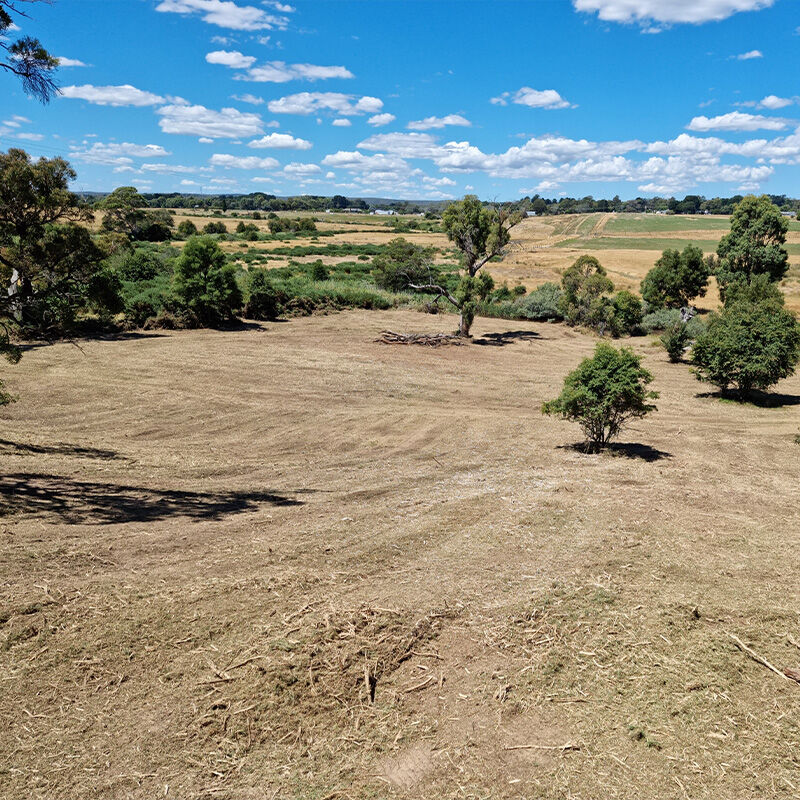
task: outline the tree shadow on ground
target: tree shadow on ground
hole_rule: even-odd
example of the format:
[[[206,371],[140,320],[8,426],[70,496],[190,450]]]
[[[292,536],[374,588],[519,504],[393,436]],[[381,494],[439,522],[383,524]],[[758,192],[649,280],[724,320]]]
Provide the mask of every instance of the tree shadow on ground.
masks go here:
[[[128,460],[126,456],[121,456],[114,450],[80,446],[62,442],[52,445],[37,445],[0,439],[0,455],[6,453],[52,455],[63,455],[97,459],[102,460]]]
[[[672,454],[642,443],[627,443],[618,442],[609,444],[602,452],[616,456],[642,460],[650,463],[664,459],[673,458]],[[556,449],[570,450],[583,454],[598,454],[585,441],[566,445],[561,445]]]
[[[0,475],[0,516],[12,513],[28,513],[54,515],[60,521],[70,524],[108,524],[132,522],[153,522],[175,517],[184,517],[196,521],[219,520],[231,514],[253,511],[263,504],[275,506],[299,506],[305,504],[301,500],[268,491],[199,492],[176,490],[161,490],[110,483],[76,481],[68,477],[48,474],[18,473],[5,476]],[[293,493],[309,493],[315,490],[299,490]]]
[[[74,337],[66,338],[55,338],[51,340],[31,340],[17,345],[21,351],[26,352],[37,350],[59,344],[72,344],[81,350],[81,345],[91,341],[132,341],[144,339],[166,338],[169,333],[146,331],[122,331],[120,332],[99,332],[95,334],[82,333]]]
[[[489,333],[485,334],[480,338],[473,340],[473,344],[484,346],[494,346],[498,347],[507,345],[517,341],[522,341],[541,340],[543,337],[536,332],[527,330],[517,330],[498,333]]]
[[[694,395],[698,398],[711,398],[744,405],[751,405],[761,408],[774,408],[800,405],[800,396],[780,393],[772,393],[754,390],[743,396],[734,391],[719,391],[703,392]]]

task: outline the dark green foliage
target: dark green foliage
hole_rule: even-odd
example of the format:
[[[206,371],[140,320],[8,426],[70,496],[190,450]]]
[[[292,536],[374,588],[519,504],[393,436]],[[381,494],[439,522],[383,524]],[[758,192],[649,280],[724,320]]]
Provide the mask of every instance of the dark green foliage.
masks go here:
[[[227,228],[223,222],[208,222],[203,228],[203,233],[208,235],[223,234],[227,234]]]
[[[643,316],[643,305],[640,298],[627,290],[621,290],[613,298],[614,315],[613,320],[614,331],[620,335],[642,333],[641,326]]]
[[[686,306],[696,297],[705,296],[710,272],[708,262],[704,259],[702,250],[694,245],[687,245],[683,252],[673,249],[664,250],[661,256],[641,283],[642,298],[653,308]]]
[[[156,242],[170,240],[173,224],[172,215],[164,209],[146,210],[146,201],[133,186],[124,186],[116,189],[99,203],[98,207],[106,212],[101,223],[101,229],[106,232],[123,234],[131,241],[147,241]]]
[[[177,232],[180,237],[187,240],[189,237],[197,234],[198,230],[194,222],[188,219],[183,219],[177,227]]]
[[[269,218],[268,226],[270,231],[273,235],[285,232],[317,232],[316,224],[313,219],[309,217],[303,217],[292,219],[285,217],[282,218],[271,214]]]
[[[668,327],[661,336],[660,340],[667,352],[670,361],[677,363],[681,360],[686,347],[691,339],[689,331],[686,324],[679,320]]]
[[[724,391],[731,386],[735,387],[740,397],[744,397],[752,390],[767,390],[781,379],[792,375],[800,357],[800,328],[794,316],[779,303],[770,299],[754,302],[740,299],[735,302],[728,302],[720,314],[711,315],[706,328],[695,340],[692,353],[698,379],[716,384]]]
[[[768,196],[755,197],[751,195],[742,199],[733,212],[731,219],[731,231],[720,240],[717,250],[719,261],[716,271],[721,297],[725,300],[727,288],[733,283],[746,282],[754,275],[767,275],[771,281],[781,281],[788,270],[788,254],[784,246],[788,225],[777,206],[773,205]]]
[[[583,254],[562,274],[562,295],[560,299],[560,310],[566,322],[571,325],[583,325],[597,329],[601,334],[611,329],[613,324],[614,308],[610,299],[604,296],[614,290],[613,282],[607,277],[606,271],[595,257]]]
[[[401,237],[389,241],[383,251],[374,257],[372,264],[374,280],[377,286],[393,291],[402,291],[407,289],[410,284],[434,284],[439,278],[439,274],[432,264],[433,252],[431,248],[423,248]]]
[[[749,303],[772,302],[778,305],[784,305],[785,299],[783,294],[778,286],[770,280],[768,274],[752,275],[748,281],[738,281],[729,285],[726,297],[726,305],[731,305],[742,302]]]
[[[163,262],[155,252],[142,248],[138,248],[132,252],[127,253],[117,269],[120,278],[125,281],[136,282],[150,280],[163,271]]]
[[[557,398],[542,405],[542,413],[579,423],[587,439],[587,447],[593,451],[600,450],[618,435],[623,426],[632,419],[640,418],[656,410],[656,406],[647,401],[658,398],[657,393],[648,391],[647,387],[652,381],[652,374],[641,366],[641,358],[627,348],[616,349],[606,342],[599,342],[596,347],[594,357],[586,359],[566,377],[561,395]]]
[[[248,272],[247,279],[247,300],[244,310],[245,316],[251,319],[264,320],[271,320],[277,318],[279,310],[278,294],[271,282],[267,271],[262,269],[253,269]]]
[[[318,260],[311,265],[311,278],[315,281],[323,281],[327,280],[329,276],[328,271],[322,261]]]
[[[533,320],[544,321],[555,321],[563,319],[563,315],[560,302],[562,294],[561,288],[555,283],[549,282],[542,285],[523,298],[517,301],[518,306],[523,317]]]
[[[197,319],[201,325],[217,325],[231,319],[242,303],[242,296],[236,280],[236,271],[234,267],[226,264],[225,256],[216,241],[208,237],[192,237],[187,242],[175,265],[174,286],[176,296],[184,308],[188,309]]]

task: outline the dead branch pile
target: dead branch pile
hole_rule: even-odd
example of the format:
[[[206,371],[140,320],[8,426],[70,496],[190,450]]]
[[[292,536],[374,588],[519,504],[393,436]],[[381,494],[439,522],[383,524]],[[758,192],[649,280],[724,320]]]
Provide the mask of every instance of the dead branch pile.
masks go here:
[[[456,334],[438,333],[434,334],[418,333],[404,334],[386,330],[374,341],[387,344],[412,344],[433,347],[437,347],[449,345],[462,345],[465,339]]]

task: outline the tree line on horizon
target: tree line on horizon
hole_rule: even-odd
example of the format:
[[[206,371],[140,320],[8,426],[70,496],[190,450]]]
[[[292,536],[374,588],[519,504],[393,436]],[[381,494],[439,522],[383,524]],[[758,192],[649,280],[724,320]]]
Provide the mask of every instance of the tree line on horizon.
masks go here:
[[[315,212],[351,210],[367,212],[377,209],[394,211],[399,214],[441,214],[452,200],[406,200],[386,198],[361,198],[338,195],[299,195],[282,197],[262,192],[243,194],[188,194],[176,192],[145,192],[140,195],[150,208],[195,209],[205,211],[310,211]],[[597,199],[590,195],[582,197],[545,198],[536,194],[498,204],[517,212],[533,212],[540,216],[591,213],[662,213],[678,215],[731,215],[738,204],[744,199],[744,195],[708,198],[702,195],[686,195],[682,200],[675,197],[639,197],[623,200],[617,195],[610,199],[601,198]],[[768,199],[782,212],[800,212],[800,199],[784,195],[768,194]],[[86,202],[101,202],[110,192],[85,192],[77,195]],[[496,201],[481,201],[484,206],[491,207],[498,205]]]

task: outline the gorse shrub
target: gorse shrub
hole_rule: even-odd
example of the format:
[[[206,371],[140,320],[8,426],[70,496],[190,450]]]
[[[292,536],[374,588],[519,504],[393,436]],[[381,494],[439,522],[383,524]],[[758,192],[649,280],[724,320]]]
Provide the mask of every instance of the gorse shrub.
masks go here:
[[[439,279],[439,273],[434,267],[432,261],[433,252],[431,248],[424,248],[412,243],[401,237],[390,240],[383,251],[373,258],[372,265],[374,279],[377,286],[393,291],[402,291],[407,289],[410,284],[422,285],[435,284]]]

